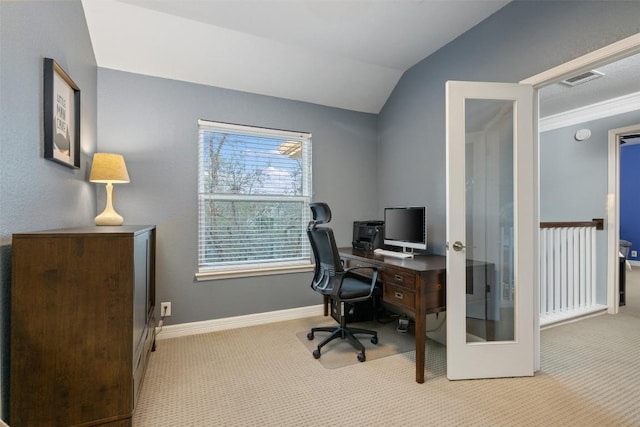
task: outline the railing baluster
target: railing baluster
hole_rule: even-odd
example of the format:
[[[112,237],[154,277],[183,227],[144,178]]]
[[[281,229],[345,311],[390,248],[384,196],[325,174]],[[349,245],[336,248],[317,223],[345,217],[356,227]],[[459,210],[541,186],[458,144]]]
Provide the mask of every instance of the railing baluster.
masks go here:
[[[595,219],[591,222],[563,222],[541,223],[540,246],[541,250],[540,257],[540,308],[541,324],[549,323],[556,319],[566,319],[580,315],[596,306],[596,230],[603,230],[603,219]]]

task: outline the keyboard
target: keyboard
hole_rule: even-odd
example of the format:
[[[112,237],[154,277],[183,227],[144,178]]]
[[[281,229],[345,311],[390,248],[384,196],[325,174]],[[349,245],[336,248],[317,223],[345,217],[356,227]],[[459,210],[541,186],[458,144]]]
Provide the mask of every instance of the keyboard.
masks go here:
[[[413,254],[409,253],[400,252],[381,249],[375,249],[374,252],[375,254],[392,257],[401,258],[413,258]]]

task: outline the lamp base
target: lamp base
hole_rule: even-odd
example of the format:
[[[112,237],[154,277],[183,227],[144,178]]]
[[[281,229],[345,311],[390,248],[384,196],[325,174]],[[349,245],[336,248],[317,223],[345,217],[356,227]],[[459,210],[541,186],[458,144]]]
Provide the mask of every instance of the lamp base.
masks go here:
[[[108,212],[106,208],[101,214],[95,217],[95,224],[99,226],[118,226],[123,224],[123,217],[113,210]]]
[[[113,184],[109,181],[106,185],[107,202],[104,210],[102,213],[95,217],[95,224],[99,226],[118,226],[123,224],[123,217],[118,214],[113,208],[112,197]]]

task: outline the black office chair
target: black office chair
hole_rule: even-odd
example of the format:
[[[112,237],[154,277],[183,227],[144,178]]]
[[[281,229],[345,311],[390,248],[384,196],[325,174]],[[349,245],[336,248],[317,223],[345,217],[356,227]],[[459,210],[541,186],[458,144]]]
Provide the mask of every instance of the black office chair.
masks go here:
[[[313,219],[309,223],[307,232],[315,260],[315,271],[311,286],[316,291],[332,300],[332,312],[339,316],[339,327],[314,327],[307,335],[308,340],[313,340],[315,332],[331,332],[331,334],[319,343],[317,349],[313,351],[313,355],[317,360],[321,355],[321,348],[331,341],[337,338],[348,339],[352,346],[360,351],[357,355],[358,360],[363,363],[366,359],[365,348],[353,334],[365,334],[372,335],[371,342],[377,345],[378,339],[376,331],[357,328],[347,328],[346,323],[346,315],[352,308],[353,303],[364,301],[373,297],[378,271],[373,267],[360,267],[344,269],[339,256],[332,229],[328,227],[318,227],[318,225],[328,223],[331,219],[331,211],[327,203],[310,203]],[[365,269],[372,270],[372,274],[370,279],[354,274],[354,270]]]

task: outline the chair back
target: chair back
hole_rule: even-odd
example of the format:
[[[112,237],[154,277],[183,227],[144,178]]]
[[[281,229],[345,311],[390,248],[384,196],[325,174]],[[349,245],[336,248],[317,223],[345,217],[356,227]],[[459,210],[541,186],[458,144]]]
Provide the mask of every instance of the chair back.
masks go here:
[[[319,225],[328,223],[331,219],[331,212],[329,206],[325,203],[318,202],[309,204],[313,215],[313,220],[308,224],[307,233],[315,260],[315,268],[314,275],[311,286],[314,290],[323,294],[331,294],[335,283],[336,275],[344,272],[340,259],[332,228]]]

